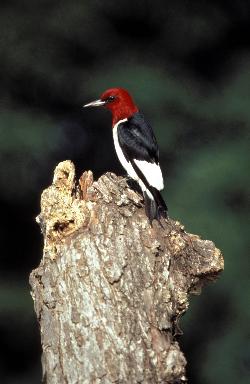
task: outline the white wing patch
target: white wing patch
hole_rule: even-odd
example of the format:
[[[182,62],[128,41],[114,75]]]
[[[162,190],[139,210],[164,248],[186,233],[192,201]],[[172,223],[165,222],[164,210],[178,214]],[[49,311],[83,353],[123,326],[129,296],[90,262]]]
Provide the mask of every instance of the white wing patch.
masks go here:
[[[136,164],[143,174],[150,185],[160,191],[164,188],[162,173],[159,165],[155,163],[150,163],[146,161],[138,160],[134,160]],[[138,182],[142,190],[143,191],[147,191],[148,196],[153,199],[152,195],[147,189],[143,182],[140,179],[136,173],[131,163],[127,161],[120,146],[118,139],[117,129],[119,124],[128,120],[124,118],[114,125],[113,130],[113,136],[115,149],[118,157],[122,165],[126,171],[129,176]]]
[[[150,185],[160,191],[164,188],[164,186],[162,174],[160,166],[155,163],[151,163],[146,161],[140,160],[136,160],[135,158],[135,163],[141,171]]]

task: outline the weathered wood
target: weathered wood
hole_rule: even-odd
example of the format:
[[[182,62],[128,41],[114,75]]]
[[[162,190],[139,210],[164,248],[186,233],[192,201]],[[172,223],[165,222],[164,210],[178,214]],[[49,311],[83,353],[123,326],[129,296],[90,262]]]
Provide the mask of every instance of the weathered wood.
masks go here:
[[[144,212],[141,196],[129,188],[125,179],[110,173],[104,175],[95,183],[91,171],[83,173],[79,183],[75,183],[74,165],[68,160],[59,164],[55,171],[53,184],[43,192],[41,202],[41,214],[37,217],[44,236],[44,253],[39,267],[31,273],[30,280],[36,313],[40,324],[43,353],[42,362],[45,382],[51,384],[61,383],[180,383],[186,381],[185,374],[186,360],[175,339],[178,328],[178,318],[188,309],[188,293],[200,290],[203,284],[216,278],[223,267],[223,259],[220,252],[211,241],[202,240],[197,236],[185,232],[184,228],[180,223],[170,219],[162,223],[163,229],[156,221],[151,228]]]

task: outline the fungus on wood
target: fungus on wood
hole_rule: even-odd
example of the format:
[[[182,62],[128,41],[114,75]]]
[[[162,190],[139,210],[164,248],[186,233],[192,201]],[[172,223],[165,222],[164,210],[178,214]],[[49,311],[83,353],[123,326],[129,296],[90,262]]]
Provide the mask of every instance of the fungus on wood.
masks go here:
[[[71,161],[63,161],[56,167],[52,185],[41,194],[41,212],[37,219],[44,237],[44,251],[40,265],[30,274],[30,281],[36,314],[39,322],[41,331],[43,378],[44,382],[49,384],[64,383],[179,383],[186,382],[185,368],[186,360],[175,338],[178,328],[178,320],[188,307],[188,297],[190,293],[199,291],[204,284],[211,280],[215,280],[223,269],[223,257],[212,241],[202,240],[196,235],[186,233],[183,226],[178,222],[171,219],[162,222],[162,226],[155,221],[151,227],[145,214],[141,195],[129,188],[125,179],[108,172],[95,181],[90,171],[85,172],[76,183],[74,166]]]

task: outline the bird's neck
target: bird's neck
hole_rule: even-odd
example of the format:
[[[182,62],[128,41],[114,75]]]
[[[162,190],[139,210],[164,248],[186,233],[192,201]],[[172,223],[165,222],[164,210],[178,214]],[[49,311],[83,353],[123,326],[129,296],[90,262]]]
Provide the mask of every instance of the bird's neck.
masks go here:
[[[137,106],[133,105],[126,105],[122,106],[116,106],[112,111],[112,124],[113,128],[114,126],[117,122],[121,120],[130,118],[134,113],[138,112],[138,110]]]

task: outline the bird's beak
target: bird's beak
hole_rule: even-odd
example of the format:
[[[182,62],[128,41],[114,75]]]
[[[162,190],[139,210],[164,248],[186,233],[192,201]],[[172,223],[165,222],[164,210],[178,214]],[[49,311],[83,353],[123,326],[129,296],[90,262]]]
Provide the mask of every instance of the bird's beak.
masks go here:
[[[96,107],[104,105],[106,102],[99,99],[100,100],[96,100],[87,104],[83,105],[83,107]]]

